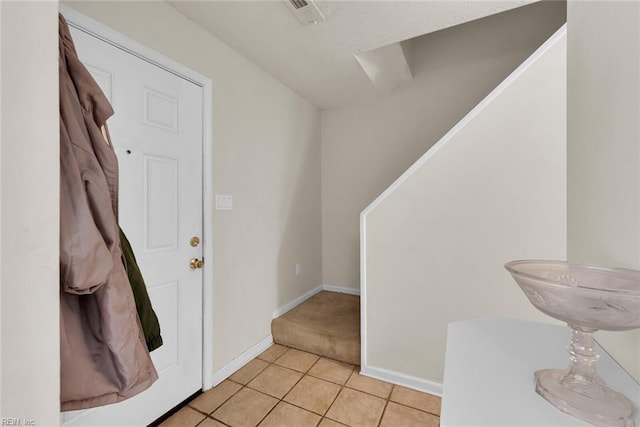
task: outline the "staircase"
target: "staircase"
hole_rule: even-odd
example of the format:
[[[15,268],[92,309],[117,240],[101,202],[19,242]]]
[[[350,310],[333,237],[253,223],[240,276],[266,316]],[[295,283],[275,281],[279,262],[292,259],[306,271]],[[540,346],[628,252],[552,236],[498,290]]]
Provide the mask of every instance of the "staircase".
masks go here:
[[[361,272],[363,353],[361,373],[373,376],[393,376],[422,391],[441,392],[449,322],[484,317],[507,317],[534,320],[545,320],[530,304],[503,268],[505,262],[516,259],[566,259],[566,207],[567,49],[566,25],[541,46],[361,213]]]
[[[271,326],[273,339],[276,343],[355,365],[360,365],[360,297],[341,293],[322,291],[283,315],[273,320]]]

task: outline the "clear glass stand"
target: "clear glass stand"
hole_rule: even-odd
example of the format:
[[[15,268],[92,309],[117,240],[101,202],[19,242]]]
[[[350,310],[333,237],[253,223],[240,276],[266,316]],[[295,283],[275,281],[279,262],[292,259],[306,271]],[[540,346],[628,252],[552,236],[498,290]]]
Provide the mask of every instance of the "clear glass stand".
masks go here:
[[[572,331],[571,342],[569,347],[570,365],[568,369],[543,369],[535,372],[536,392],[560,410],[597,426],[613,426],[636,427],[635,421],[637,409],[633,403],[621,393],[609,387],[599,376],[596,370],[596,363],[599,357],[594,349],[593,333],[597,330],[569,325]]]

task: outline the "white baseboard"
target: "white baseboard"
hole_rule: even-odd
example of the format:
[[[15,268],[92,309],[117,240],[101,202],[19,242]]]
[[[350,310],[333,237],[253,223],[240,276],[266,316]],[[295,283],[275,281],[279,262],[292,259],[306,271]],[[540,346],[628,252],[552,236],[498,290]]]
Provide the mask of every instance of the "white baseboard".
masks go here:
[[[360,289],[339,286],[333,285],[323,284],[322,286],[322,290],[333,292],[343,293],[347,294],[360,296]]]
[[[370,377],[388,382],[430,394],[440,396],[442,396],[443,388],[443,384],[412,376],[378,367],[366,366],[361,368],[361,375]]]
[[[273,344],[273,339],[271,334],[241,354],[219,370],[214,372],[212,380],[212,388],[219,384],[245,365]]]
[[[296,298],[283,306],[277,309],[273,313],[273,317],[274,319],[284,314],[311,297],[316,294],[323,290],[323,286],[317,286],[317,287]]]

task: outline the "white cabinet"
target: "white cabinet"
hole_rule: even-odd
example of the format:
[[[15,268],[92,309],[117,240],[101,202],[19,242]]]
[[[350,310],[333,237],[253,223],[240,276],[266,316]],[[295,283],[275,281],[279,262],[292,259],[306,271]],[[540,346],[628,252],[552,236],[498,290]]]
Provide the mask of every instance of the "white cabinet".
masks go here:
[[[568,367],[567,348],[570,336],[569,328],[563,326],[513,319],[484,319],[450,323],[448,331],[441,417],[441,427],[466,426],[587,426],[585,422],[559,411],[535,392],[534,372],[539,369]],[[600,359],[597,364],[598,373],[610,386],[622,392],[640,407],[640,386],[603,350],[597,346]]]

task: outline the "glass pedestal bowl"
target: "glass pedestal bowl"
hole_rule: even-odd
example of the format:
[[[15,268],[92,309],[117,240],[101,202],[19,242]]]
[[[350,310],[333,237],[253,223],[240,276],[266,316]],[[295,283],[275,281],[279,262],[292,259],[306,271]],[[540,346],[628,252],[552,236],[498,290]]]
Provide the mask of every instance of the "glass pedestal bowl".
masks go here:
[[[535,372],[536,392],[560,410],[595,425],[618,426],[634,426],[638,409],[625,395],[609,387],[599,376],[596,370],[597,355],[594,349],[593,333],[598,330],[624,331],[640,327],[640,271],[612,268],[605,268],[571,264],[561,261],[526,260],[509,262],[505,266],[533,305],[543,313],[567,323],[572,332],[569,353],[570,363],[568,369],[543,369]]]

